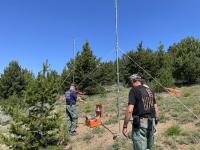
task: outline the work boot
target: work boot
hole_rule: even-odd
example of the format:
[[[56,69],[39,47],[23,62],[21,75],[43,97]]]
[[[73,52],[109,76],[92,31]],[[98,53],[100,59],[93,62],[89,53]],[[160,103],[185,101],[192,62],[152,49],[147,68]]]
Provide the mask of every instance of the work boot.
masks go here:
[[[71,136],[75,136],[79,134],[75,131],[71,131],[70,134]]]

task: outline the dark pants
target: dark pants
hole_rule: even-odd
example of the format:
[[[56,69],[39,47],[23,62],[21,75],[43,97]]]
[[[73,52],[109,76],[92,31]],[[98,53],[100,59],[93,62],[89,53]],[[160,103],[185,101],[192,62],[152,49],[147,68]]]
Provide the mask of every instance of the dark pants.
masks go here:
[[[78,116],[77,112],[76,107],[75,105],[67,105],[66,108],[67,124],[68,126],[68,131],[71,133],[75,131],[77,127],[78,120]]]

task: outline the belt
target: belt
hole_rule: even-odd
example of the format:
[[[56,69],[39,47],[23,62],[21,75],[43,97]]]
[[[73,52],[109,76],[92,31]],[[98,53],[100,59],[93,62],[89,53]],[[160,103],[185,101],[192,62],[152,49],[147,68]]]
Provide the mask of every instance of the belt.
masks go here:
[[[71,106],[76,104],[65,104]]]
[[[148,118],[140,118],[140,120],[148,120]]]
[[[147,124],[148,124],[148,118],[140,118],[140,122]]]

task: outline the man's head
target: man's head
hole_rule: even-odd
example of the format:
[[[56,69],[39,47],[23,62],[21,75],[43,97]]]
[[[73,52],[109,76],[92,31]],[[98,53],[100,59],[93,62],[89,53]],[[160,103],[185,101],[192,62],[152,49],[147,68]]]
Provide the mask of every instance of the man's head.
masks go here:
[[[76,85],[75,84],[71,84],[70,89],[71,91],[75,91],[76,89]]]
[[[142,77],[137,74],[134,74],[130,76],[129,79],[131,83],[132,88],[133,87],[136,87],[140,85],[142,85],[142,83],[143,79],[141,78]]]

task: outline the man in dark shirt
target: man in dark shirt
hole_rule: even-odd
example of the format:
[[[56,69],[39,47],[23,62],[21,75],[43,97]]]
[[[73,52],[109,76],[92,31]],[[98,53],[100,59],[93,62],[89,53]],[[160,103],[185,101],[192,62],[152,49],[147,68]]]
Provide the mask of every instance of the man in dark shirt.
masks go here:
[[[155,123],[157,123],[158,113],[158,111],[156,103],[154,94],[150,88],[145,84],[142,82],[144,81],[139,75],[135,74],[134,73],[131,77],[130,75],[130,80],[132,87],[129,93],[128,105],[127,110],[125,116],[123,128],[123,135],[127,137],[127,126],[132,114],[133,120],[132,136],[133,142],[133,146],[134,150],[143,150],[152,149],[153,147],[154,139],[154,135]]]
[[[76,131],[78,120],[78,114],[76,109],[77,95],[76,90],[76,86],[73,84],[71,85],[69,90],[65,92],[66,108],[66,112],[67,120],[68,128],[70,135],[75,135],[77,134]]]

